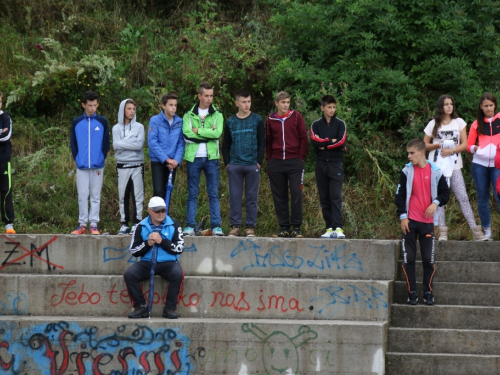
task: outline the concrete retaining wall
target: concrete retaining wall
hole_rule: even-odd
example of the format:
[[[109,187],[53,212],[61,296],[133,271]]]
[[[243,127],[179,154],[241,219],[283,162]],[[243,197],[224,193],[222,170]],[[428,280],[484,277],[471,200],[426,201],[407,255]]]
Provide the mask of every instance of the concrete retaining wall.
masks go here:
[[[187,237],[185,252],[179,258],[186,275],[261,277],[314,277],[344,279],[383,280],[393,280],[395,276],[398,243],[394,241],[356,240],[290,239],[258,238],[250,239],[243,238]],[[19,235],[9,236],[2,234],[0,245],[0,273],[90,274],[111,274],[120,275],[137,259],[129,254],[128,249],[131,236],[86,236],[80,237],[68,235]]]
[[[227,318],[235,318],[306,319],[384,321],[388,320],[388,309],[393,282],[383,281],[304,279],[283,279],[208,277],[186,277],[178,306],[179,313],[182,317]],[[122,276],[32,275],[7,275],[0,275],[0,315],[119,316],[126,316],[132,307]],[[155,283],[155,303],[154,316],[161,316],[162,308],[164,304],[168,283],[157,276]],[[143,288],[146,299],[149,292],[149,284],[145,281]]]
[[[96,319],[83,322],[74,319],[56,320],[49,317],[23,318],[15,322],[0,319],[0,362],[2,366],[1,374],[21,374],[29,375],[52,374],[64,375],[75,374],[209,374],[213,375],[230,374],[248,375],[259,374],[384,374],[384,348],[386,344],[386,323],[363,323],[355,324],[342,322],[293,321],[279,322],[272,320],[202,320],[172,321],[157,319],[142,321]]]

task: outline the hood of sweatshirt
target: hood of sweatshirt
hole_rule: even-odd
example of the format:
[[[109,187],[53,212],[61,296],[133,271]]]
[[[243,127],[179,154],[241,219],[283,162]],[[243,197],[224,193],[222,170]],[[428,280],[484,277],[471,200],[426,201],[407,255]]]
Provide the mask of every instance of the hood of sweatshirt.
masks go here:
[[[125,116],[124,118],[125,112],[124,114],[125,109],[125,105],[128,100],[132,100],[128,98],[126,99],[124,99],[120,104],[118,112],[118,124],[123,125],[125,125]],[[130,124],[134,124],[136,121],[136,114],[134,114],[134,116],[130,123]]]

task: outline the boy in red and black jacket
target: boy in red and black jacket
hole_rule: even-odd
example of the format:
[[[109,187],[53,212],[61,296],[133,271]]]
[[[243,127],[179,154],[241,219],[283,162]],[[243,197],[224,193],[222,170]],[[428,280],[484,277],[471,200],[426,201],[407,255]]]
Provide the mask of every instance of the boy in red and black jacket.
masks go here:
[[[331,95],[324,95],[321,100],[321,108],[323,116],[311,124],[311,143],[316,151],[316,165],[315,172],[318,191],[323,216],[326,226],[326,232],[320,237],[325,238],[335,238],[344,239],[345,235],[342,228],[342,195],[343,173],[342,159],[345,150],[346,134],[346,127],[345,122],[336,117],[336,99]]]
[[[266,132],[266,151],[267,169],[276,212],[281,230],[273,237],[303,237],[300,230],[302,219],[302,193],[304,170],[304,162],[306,157],[308,144],[306,127],[302,115],[298,112],[290,109],[290,95],[283,91],[277,94],[275,98],[276,112],[268,116],[265,122]],[[291,204],[291,217],[288,200],[288,186],[290,186]]]

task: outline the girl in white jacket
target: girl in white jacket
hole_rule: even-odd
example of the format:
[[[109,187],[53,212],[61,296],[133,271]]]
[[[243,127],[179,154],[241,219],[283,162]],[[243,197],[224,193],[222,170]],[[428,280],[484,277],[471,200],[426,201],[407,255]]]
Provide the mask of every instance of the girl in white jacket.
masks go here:
[[[466,125],[465,121],[456,114],[454,102],[452,97],[448,95],[441,95],[438,99],[435,111],[434,119],[430,121],[424,130],[424,141],[426,145],[426,151],[430,151],[429,155],[429,159],[439,165],[443,170],[453,166],[448,182],[458,201],[465,218],[473,233],[474,240],[479,241],[483,241],[487,240],[482,230],[481,226],[476,225],[474,214],[469,201],[466,188],[461,170],[463,165],[460,153],[467,149],[467,140]],[[444,207],[439,207],[439,241],[447,241],[448,228],[445,223],[445,211]]]

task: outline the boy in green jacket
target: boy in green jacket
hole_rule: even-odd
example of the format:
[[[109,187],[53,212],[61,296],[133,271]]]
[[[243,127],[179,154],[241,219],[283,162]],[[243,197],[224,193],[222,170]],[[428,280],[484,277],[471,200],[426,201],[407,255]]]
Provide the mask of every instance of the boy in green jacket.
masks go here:
[[[186,226],[184,230],[184,236],[196,235],[194,231],[200,177],[203,170],[205,174],[210,211],[212,234],[216,236],[223,236],[224,234],[221,228],[221,218],[218,192],[219,184],[219,142],[223,129],[223,115],[216,110],[212,104],[214,91],[211,85],[203,82],[199,87],[198,96],[199,101],[183,116],[183,132],[186,145],[183,159],[187,161],[187,177],[188,189]]]

